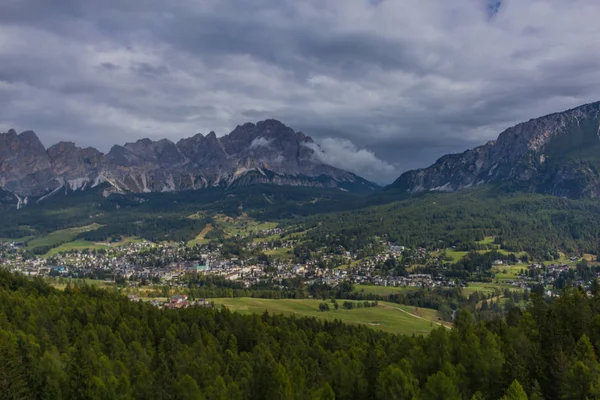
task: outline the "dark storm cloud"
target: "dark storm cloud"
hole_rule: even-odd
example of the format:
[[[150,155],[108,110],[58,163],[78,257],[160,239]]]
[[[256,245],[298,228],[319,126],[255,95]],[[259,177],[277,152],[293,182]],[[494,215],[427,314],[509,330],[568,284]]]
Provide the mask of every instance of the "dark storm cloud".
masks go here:
[[[445,153],[461,151],[495,138],[504,128],[530,118],[600,99],[600,28],[596,22],[600,7],[596,0],[534,0],[396,1],[364,0],[252,1],[232,0],[128,0],[25,0],[0,2],[0,131],[35,129],[46,145],[62,139],[107,150],[111,145],[144,137],[173,139],[213,130],[220,136],[246,121],[275,118],[315,138],[322,146],[321,159],[381,182],[391,182],[403,170],[427,165]]]
[[[499,11],[502,4],[501,0],[486,0],[487,11],[490,18],[495,16]]]

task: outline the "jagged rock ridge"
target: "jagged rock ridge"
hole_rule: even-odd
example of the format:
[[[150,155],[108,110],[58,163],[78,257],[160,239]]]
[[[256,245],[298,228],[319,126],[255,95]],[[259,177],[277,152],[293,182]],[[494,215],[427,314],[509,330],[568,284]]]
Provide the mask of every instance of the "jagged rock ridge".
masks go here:
[[[22,202],[29,197],[43,198],[61,190],[80,190],[106,183],[110,184],[111,191],[137,193],[191,190],[217,186],[245,185],[256,183],[271,183],[285,185],[339,188],[343,190],[357,185],[367,189],[374,189],[378,186],[363,179],[352,173],[335,168],[319,161],[315,152],[316,143],[309,137],[288,127],[276,120],[266,120],[256,124],[248,123],[237,127],[228,135],[218,138],[213,131],[205,136],[201,134],[174,143],[166,139],[155,141],[143,139],[120,146],[115,144],[106,155],[93,148],[80,148],[69,142],[62,142],[45,149],[38,137],[31,131],[18,134],[12,129],[6,133],[0,133],[0,188],[13,194]]]
[[[406,172],[393,183],[390,187],[413,193],[428,191],[456,191],[476,185],[491,183],[508,183],[521,189],[573,198],[591,197],[596,198],[600,197],[600,101],[562,112],[549,115],[516,125],[501,133],[496,141],[491,141],[484,145],[462,153],[443,156],[430,167]]]

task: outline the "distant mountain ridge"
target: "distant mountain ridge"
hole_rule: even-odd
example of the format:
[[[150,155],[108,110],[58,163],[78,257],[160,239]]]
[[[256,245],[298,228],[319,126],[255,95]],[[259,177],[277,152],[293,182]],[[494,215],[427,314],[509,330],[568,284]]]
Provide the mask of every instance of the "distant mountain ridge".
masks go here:
[[[10,192],[23,203],[29,197],[43,198],[61,190],[80,190],[106,183],[110,185],[108,192],[133,193],[191,190],[217,186],[246,185],[257,183],[333,188],[344,190],[374,190],[377,185],[349,172],[330,166],[319,161],[316,152],[318,145],[309,137],[288,127],[275,119],[237,126],[229,135],[218,138],[213,131],[207,135],[198,134],[175,143],[166,139],[155,141],[144,139],[121,146],[116,144],[106,155],[91,147],[81,148],[70,142],[60,142],[46,149],[34,132],[28,131],[18,134],[12,129],[5,133],[0,133],[0,187],[4,193]]]
[[[595,102],[521,123],[502,132],[496,140],[462,153],[443,156],[429,167],[404,173],[389,187],[411,193],[429,191],[456,191],[476,185],[493,183],[510,185],[520,190],[543,193],[572,198],[600,198],[600,102]]]

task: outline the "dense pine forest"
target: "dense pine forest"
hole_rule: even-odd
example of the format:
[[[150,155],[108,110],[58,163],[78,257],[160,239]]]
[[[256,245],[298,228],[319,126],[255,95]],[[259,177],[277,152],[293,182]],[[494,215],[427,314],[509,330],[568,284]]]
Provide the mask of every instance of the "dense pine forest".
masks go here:
[[[392,201],[388,204],[371,206],[356,210],[314,215],[301,222],[309,229],[307,245],[317,248],[324,245],[339,245],[352,250],[371,248],[376,242],[376,237],[384,237],[395,243],[412,247],[420,246],[432,249],[454,246],[463,250],[478,250],[483,248],[477,242],[488,236],[495,236],[495,244],[510,252],[527,252],[536,260],[552,260],[559,250],[569,254],[598,253],[598,243],[600,239],[600,207],[597,201],[584,199],[574,200],[546,195],[513,191],[504,187],[485,186],[452,193],[431,192],[400,200],[397,193],[390,190],[374,196],[368,201],[375,202]]]
[[[414,399],[583,399],[600,397],[600,366],[596,356],[600,343],[600,293],[594,288],[590,296],[577,289],[569,289],[550,301],[535,293],[526,310],[513,308],[505,320],[477,321],[466,311],[457,313],[454,329],[439,328],[428,336],[406,337],[378,332],[365,327],[269,314],[245,316],[226,310],[196,307],[183,310],[160,310],[148,304],[133,302],[120,295],[89,287],[68,287],[61,292],[40,281],[2,271],[0,277],[0,394],[7,399]]]

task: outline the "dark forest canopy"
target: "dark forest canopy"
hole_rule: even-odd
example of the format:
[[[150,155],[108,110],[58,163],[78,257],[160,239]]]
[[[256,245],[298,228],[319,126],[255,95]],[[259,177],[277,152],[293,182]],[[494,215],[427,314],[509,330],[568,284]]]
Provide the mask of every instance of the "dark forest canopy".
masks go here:
[[[17,399],[385,399],[525,399],[582,399],[600,397],[600,368],[596,356],[600,342],[600,296],[596,293],[589,297],[577,289],[570,289],[549,301],[535,295],[526,311],[514,308],[505,320],[476,323],[469,312],[458,312],[454,329],[439,328],[426,337],[397,336],[360,327],[313,319],[268,315],[245,316],[223,309],[217,310],[197,307],[184,310],[159,310],[147,304],[128,301],[125,297],[90,287],[68,287],[63,293],[41,282],[0,271],[0,392],[4,398]]]
[[[490,186],[465,190],[455,193],[426,193],[388,204],[368,207],[357,210],[315,215],[301,222],[308,228],[312,228],[307,236],[311,247],[340,245],[349,250],[368,248],[376,243],[376,237],[384,238],[397,244],[412,247],[442,248],[454,246],[463,250],[480,250],[483,246],[477,242],[493,235],[496,239],[494,246],[498,245],[511,252],[527,252],[536,259],[550,259],[559,251],[571,254],[598,253],[600,238],[600,203],[596,200],[573,200],[547,195],[510,191]],[[379,196],[379,200],[385,199],[389,199],[390,193],[384,193]]]

